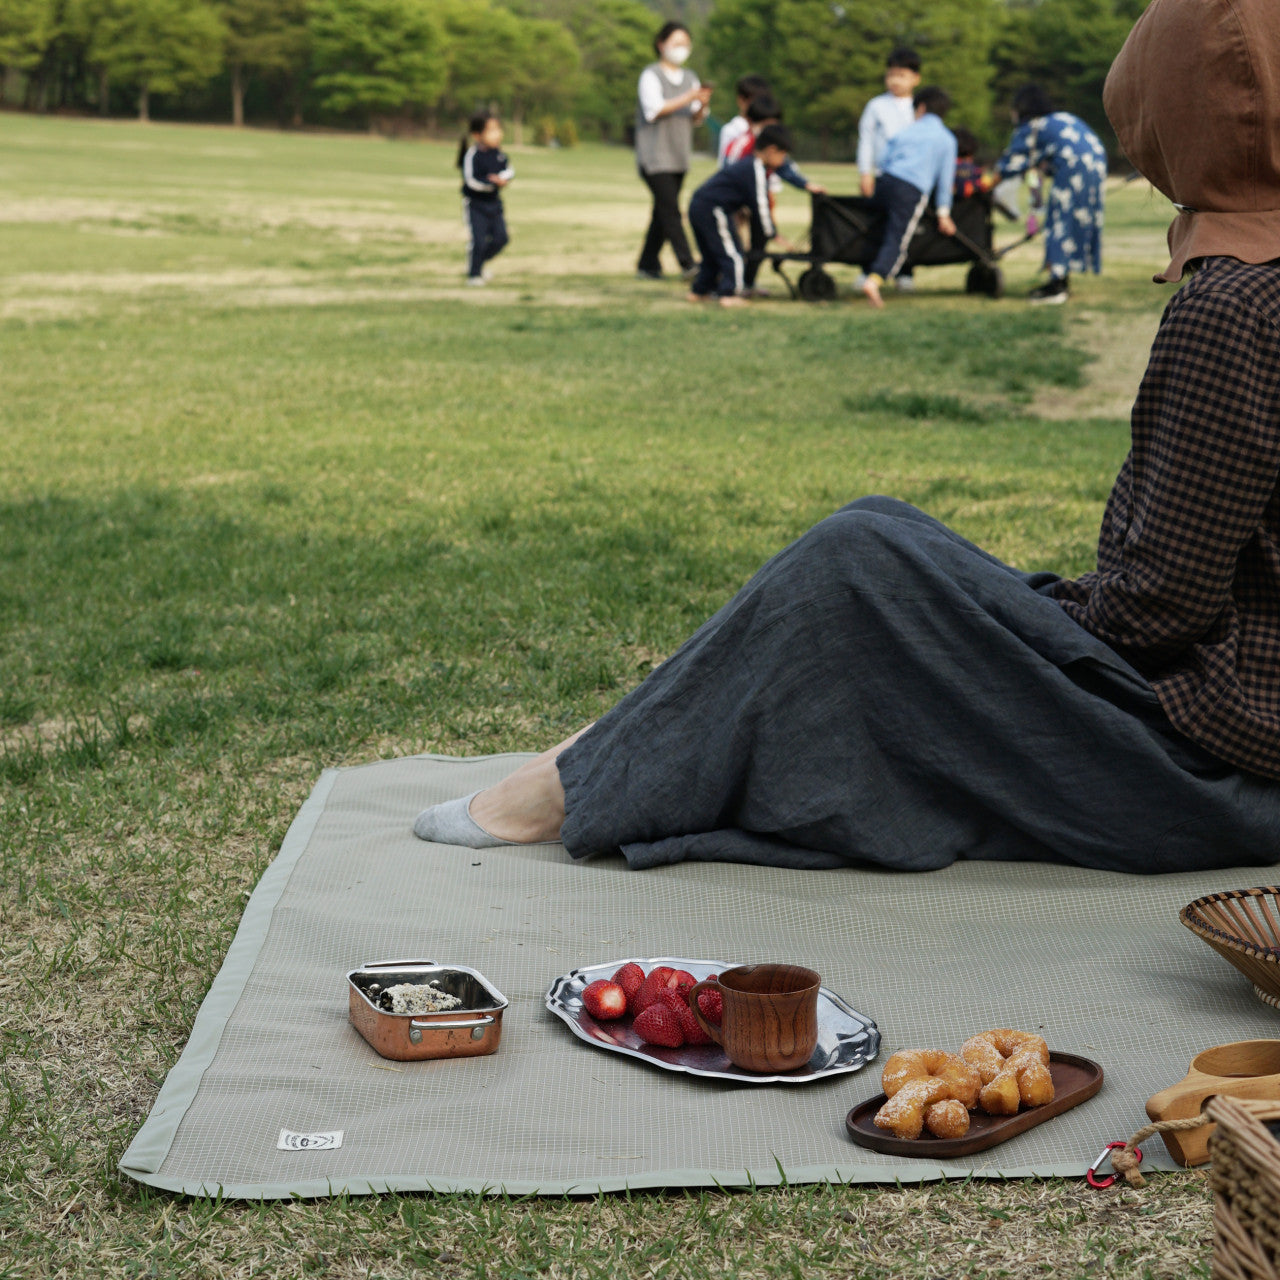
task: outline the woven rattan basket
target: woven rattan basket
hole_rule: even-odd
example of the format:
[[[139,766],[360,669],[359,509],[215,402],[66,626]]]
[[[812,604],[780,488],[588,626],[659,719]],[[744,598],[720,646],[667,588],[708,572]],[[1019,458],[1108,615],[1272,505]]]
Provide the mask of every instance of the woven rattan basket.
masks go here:
[[[1211,1280],[1280,1280],[1280,1144],[1269,1125],[1280,1129],[1280,1102],[1245,1101],[1220,1095],[1209,1102],[1206,1113],[1217,1124],[1208,1146],[1211,1158],[1210,1183],[1214,1193],[1214,1236]]]
[[[1268,886],[1207,895],[1189,904],[1179,913],[1181,921],[1251,980],[1258,998],[1280,1009],[1280,887]]]

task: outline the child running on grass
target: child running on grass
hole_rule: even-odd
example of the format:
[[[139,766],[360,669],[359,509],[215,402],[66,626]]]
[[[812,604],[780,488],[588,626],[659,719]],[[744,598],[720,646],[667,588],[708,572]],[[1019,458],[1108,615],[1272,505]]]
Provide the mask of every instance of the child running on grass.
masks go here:
[[[953,236],[957,228],[950,215],[957,153],[956,138],[941,120],[952,104],[949,96],[941,89],[931,85],[914,94],[916,122],[890,140],[884,155],[882,172],[876,181],[873,200],[887,215],[882,241],[859,286],[873,307],[883,307],[880,286],[896,277],[906,260],[909,245],[930,198],[934,196],[938,228],[944,235]]]
[[[687,299],[700,302],[716,292],[722,306],[744,305],[746,300],[740,296],[746,285],[746,262],[733,219],[738,210],[747,210],[751,220],[753,242],[765,243],[777,233],[770,206],[769,177],[788,163],[792,143],[789,131],[779,124],[765,126],[755,138],[754,153],[717,171],[695,191],[687,211],[701,255],[701,262]]]
[[[460,145],[457,162],[463,176],[462,188],[464,217],[469,232],[467,284],[473,287],[483,286],[491,275],[484,266],[507,245],[509,238],[505,222],[501,191],[515,175],[507,156],[500,150],[503,134],[500,119],[490,114],[477,114],[469,120],[469,138],[464,138]]]

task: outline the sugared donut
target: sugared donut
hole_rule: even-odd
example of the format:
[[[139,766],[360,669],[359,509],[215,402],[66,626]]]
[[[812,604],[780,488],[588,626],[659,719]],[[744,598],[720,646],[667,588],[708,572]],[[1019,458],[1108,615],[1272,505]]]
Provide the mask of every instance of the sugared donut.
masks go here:
[[[925,1113],[924,1124],[930,1133],[939,1138],[959,1138],[966,1135],[970,1126],[969,1110],[960,1100],[948,1099],[932,1104]]]
[[[899,1050],[887,1060],[882,1072],[882,1088],[890,1099],[909,1081],[927,1078],[938,1078],[946,1084],[947,1092],[938,1095],[938,1100],[945,1097],[957,1099],[967,1108],[974,1107],[981,1085],[980,1075],[975,1068],[956,1055],[942,1050]]]
[[[1048,1066],[1049,1050],[1043,1037],[1006,1028],[987,1031],[971,1037],[961,1048],[961,1057],[978,1071],[982,1084],[977,1103],[989,1114],[1004,1115],[1016,1113],[1021,1105],[1042,1106],[1054,1099],[1054,1087]]]
[[[888,1098],[874,1118],[874,1124],[902,1138],[915,1139],[927,1125],[931,1133],[941,1137],[961,1136],[968,1128],[968,1109],[975,1105],[981,1084],[977,1071],[955,1055],[939,1050],[904,1050],[893,1054],[885,1064],[882,1074],[882,1086]]]
[[[893,1096],[883,1104],[874,1117],[874,1123],[877,1127],[891,1131],[899,1138],[914,1139],[920,1136],[924,1125],[926,1112],[935,1104],[945,1099],[947,1086],[939,1077],[925,1076],[905,1081]]]

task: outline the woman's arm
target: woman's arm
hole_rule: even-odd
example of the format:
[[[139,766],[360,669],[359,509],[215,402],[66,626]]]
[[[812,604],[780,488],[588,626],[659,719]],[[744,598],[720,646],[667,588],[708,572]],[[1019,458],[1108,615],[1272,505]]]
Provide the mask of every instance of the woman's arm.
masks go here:
[[[1148,673],[1156,670],[1169,658],[1208,638],[1230,607],[1243,548],[1255,535],[1280,482],[1280,334],[1252,305],[1225,290],[1209,290],[1175,298],[1158,333],[1134,409],[1134,445],[1129,466],[1132,492],[1127,528],[1113,527],[1126,513],[1109,508],[1099,566],[1086,602],[1071,604],[1069,590],[1063,603],[1087,628]]]
[[[1005,151],[997,161],[994,167],[996,173],[1001,179],[1016,176],[1025,172],[1038,161],[1036,141],[1033,136],[1032,125],[1028,122],[1018,127]]]
[[[693,108],[691,115],[701,114],[710,98],[711,91],[696,83],[691,89],[673,99],[665,99],[659,79],[659,73],[648,67],[640,76],[638,91],[641,112],[646,122],[653,123],[667,116]]]

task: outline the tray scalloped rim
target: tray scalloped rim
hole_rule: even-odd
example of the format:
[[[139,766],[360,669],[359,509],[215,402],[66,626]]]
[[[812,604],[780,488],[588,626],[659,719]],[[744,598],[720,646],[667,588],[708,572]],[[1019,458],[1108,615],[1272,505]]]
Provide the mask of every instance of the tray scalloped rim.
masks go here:
[[[819,1021],[822,1028],[824,1010],[828,1019],[841,1018],[858,1031],[843,1038],[845,1044],[862,1042],[848,1059],[810,1071],[770,1075],[747,1072],[731,1065],[726,1069],[712,1069],[699,1063],[716,1052],[716,1046],[665,1049],[657,1046],[636,1048],[615,1042],[582,1007],[576,992],[598,978],[609,978],[620,966],[633,960],[648,971],[659,964],[684,969],[700,979],[735,965],[680,957],[627,957],[610,962],[578,967],[554,979],[543,1000],[547,1009],[567,1025],[574,1035],[592,1047],[625,1055],[666,1070],[742,1084],[804,1084],[859,1070],[878,1055],[881,1038],[875,1021],[855,1010],[838,995],[822,985],[819,992]],[[680,1055],[698,1055],[686,1061]]]

